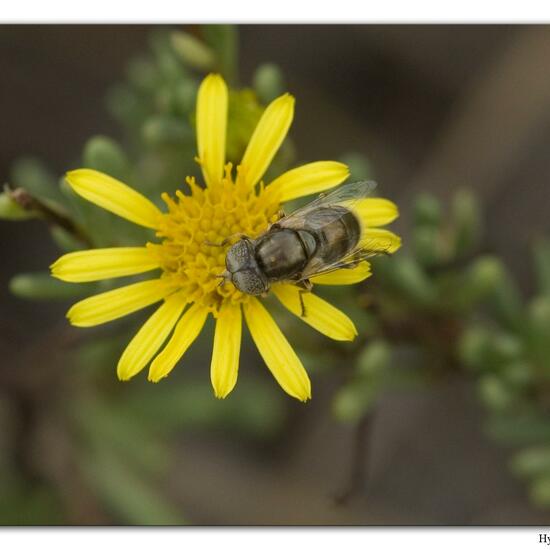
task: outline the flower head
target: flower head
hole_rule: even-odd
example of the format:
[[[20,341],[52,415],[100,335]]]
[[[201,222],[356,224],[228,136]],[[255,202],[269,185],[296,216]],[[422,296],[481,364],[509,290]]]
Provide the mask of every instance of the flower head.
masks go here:
[[[166,207],[164,212],[144,196],[108,175],[89,169],[80,169],[67,173],[67,182],[77,194],[103,208],[134,223],[154,230],[159,241],[140,247],[120,247],[73,252],[60,257],[51,267],[53,276],[68,282],[87,282],[157,271],[155,278],[120,287],[82,300],[71,307],[67,315],[73,325],[87,327],[111,321],[161,301],[161,304],[131,340],[119,360],[117,371],[120,380],[128,380],[149,364],[149,380],[155,382],[168,375],[201,331],[210,314],[216,322],[211,365],[211,379],[216,397],[222,398],[229,394],[237,380],[243,316],[259,351],[276,380],[288,394],[303,401],[311,398],[311,385],[307,374],[295,352],[259,298],[240,292],[230,283],[219,285],[228,246],[212,246],[240,233],[255,239],[277,218],[282,204],[293,199],[327,190],[343,182],[349,176],[345,164],[329,161],[313,162],[288,171],[267,185],[261,181],[287,133],[293,118],[294,98],[288,93],[276,99],[266,108],[257,125],[239,165],[225,164],[226,149],[228,89],[219,75],[209,75],[200,86],[196,108],[198,158],[204,180],[204,187],[189,176],[186,180],[188,194],[178,191],[174,197],[162,194]],[[351,340],[357,335],[353,323],[345,314],[313,293],[302,296],[308,313],[302,318],[299,289],[291,283],[277,283],[271,289],[284,306],[315,329],[336,340]],[[397,217],[397,207],[386,199],[370,198],[362,201],[359,211],[373,247],[378,241],[385,251],[393,252],[401,245],[396,234],[379,228]],[[353,284],[370,276],[369,262],[362,262],[356,268],[340,270],[313,278],[311,282],[321,284]]]

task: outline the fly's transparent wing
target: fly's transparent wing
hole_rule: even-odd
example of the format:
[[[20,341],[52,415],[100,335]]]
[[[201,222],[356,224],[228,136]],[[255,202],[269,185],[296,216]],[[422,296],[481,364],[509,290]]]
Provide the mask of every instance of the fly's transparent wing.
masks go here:
[[[303,227],[305,218],[309,218],[309,226],[314,219],[315,225],[319,228],[323,227],[324,218],[322,209],[340,205],[352,211],[354,203],[370,195],[376,187],[376,183],[372,181],[361,181],[343,185],[327,195],[323,195],[278,220],[275,225],[291,228],[299,229]],[[334,221],[334,210],[332,214],[325,216],[327,224]],[[314,216],[310,215],[315,212]]]
[[[368,240],[362,242],[344,256],[333,263],[329,264],[325,263],[321,258],[314,257],[300,274],[299,282],[317,275],[326,274],[341,269],[349,269],[354,267],[372,257],[380,255],[389,254],[393,245],[392,241],[388,237],[387,242],[379,237],[377,239]]]

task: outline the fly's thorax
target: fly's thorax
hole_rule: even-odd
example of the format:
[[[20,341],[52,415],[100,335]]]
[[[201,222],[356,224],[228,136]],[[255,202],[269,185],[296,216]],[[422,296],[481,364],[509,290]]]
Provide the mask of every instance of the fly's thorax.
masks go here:
[[[248,239],[242,239],[233,245],[228,251],[226,257],[226,266],[231,281],[237,289],[246,294],[255,295],[260,295],[266,292],[269,288],[269,282],[266,277],[262,272],[255,257],[254,248],[254,242]]]
[[[290,279],[302,270],[307,263],[309,256],[297,231],[289,229],[273,228],[256,242],[255,253],[258,264],[261,270],[269,280],[273,281]]]

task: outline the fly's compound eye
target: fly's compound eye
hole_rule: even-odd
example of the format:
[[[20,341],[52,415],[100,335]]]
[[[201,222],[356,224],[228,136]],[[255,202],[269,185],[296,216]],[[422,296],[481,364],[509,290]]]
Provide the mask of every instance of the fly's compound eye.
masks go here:
[[[232,274],[232,281],[237,289],[244,293],[254,295],[260,295],[267,291],[268,287],[266,279],[256,270],[251,269],[247,269]]]
[[[234,273],[238,271],[249,264],[252,258],[252,255],[248,241],[242,240],[232,246],[227,253],[226,258],[226,266],[229,272]]]

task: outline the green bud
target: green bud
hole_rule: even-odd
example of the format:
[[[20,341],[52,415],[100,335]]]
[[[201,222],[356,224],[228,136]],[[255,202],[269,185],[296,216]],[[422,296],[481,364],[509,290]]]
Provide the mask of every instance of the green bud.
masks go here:
[[[550,242],[547,240],[538,240],[533,247],[534,265],[536,277],[537,277],[538,287],[543,294],[550,295]]]
[[[414,218],[415,224],[436,226],[440,224],[442,219],[441,205],[435,196],[427,193],[420,193],[417,198],[414,207]]]
[[[170,37],[172,46],[174,50],[179,56],[185,64],[194,69],[205,72],[213,71],[215,64],[215,54],[207,45],[192,35],[182,31],[174,31]]]
[[[368,412],[374,404],[375,398],[375,393],[373,387],[369,385],[356,383],[342,387],[338,393],[337,393],[333,402],[333,412],[336,418],[342,422],[349,423],[357,422],[360,418]]]
[[[484,369],[488,367],[487,362],[488,352],[491,339],[491,333],[485,327],[479,326],[471,326],[466,329],[459,342],[458,348],[458,352],[461,359],[467,367],[478,370]]]
[[[496,411],[502,411],[509,407],[514,401],[515,395],[499,377],[495,375],[487,375],[480,379],[478,389],[482,400],[488,407]]]
[[[83,285],[77,285],[64,282],[54,279],[49,273],[25,273],[14,276],[9,283],[10,291],[15,295],[21,298],[36,300],[63,300],[90,293],[90,287]]]
[[[550,447],[546,446],[539,446],[535,447],[529,448],[518,453],[511,461],[511,467],[514,472],[521,476],[537,476],[546,473],[550,473]]]
[[[350,152],[343,155],[340,160],[349,167],[351,179],[356,181],[363,180],[367,180],[372,177],[372,168],[369,161],[363,154],[356,152]]]
[[[253,85],[256,92],[260,99],[265,103],[269,103],[284,92],[284,77],[279,67],[272,63],[266,63],[259,66],[253,77]]]
[[[466,309],[474,305],[493,291],[501,276],[503,268],[499,259],[488,256],[478,258],[470,267],[466,273],[463,282],[454,297],[455,304],[462,310]]]
[[[101,171],[114,177],[120,179],[124,179],[129,170],[129,162],[124,152],[117,142],[105,136],[94,136],[88,140],[84,148],[83,157],[84,166]]]
[[[478,243],[481,232],[481,216],[478,202],[471,191],[464,189],[457,192],[453,198],[452,209],[452,214],[455,226],[455,252],[458,256],[466,254],[474,248]]]
[[[31,219],[36,217],[36,213],[31,211],[26,210],[10,197],[8,193],[4,192],[0,194],[0,219],[15,221]]]
[[[357,372],[360,376],[371,377],[375,377],[381,374],[385,370],[389,363],[391,358],[391,349],[387,342],[380,340],[376,340],[367,344],[365,348],[358,357],[356,363]]]

